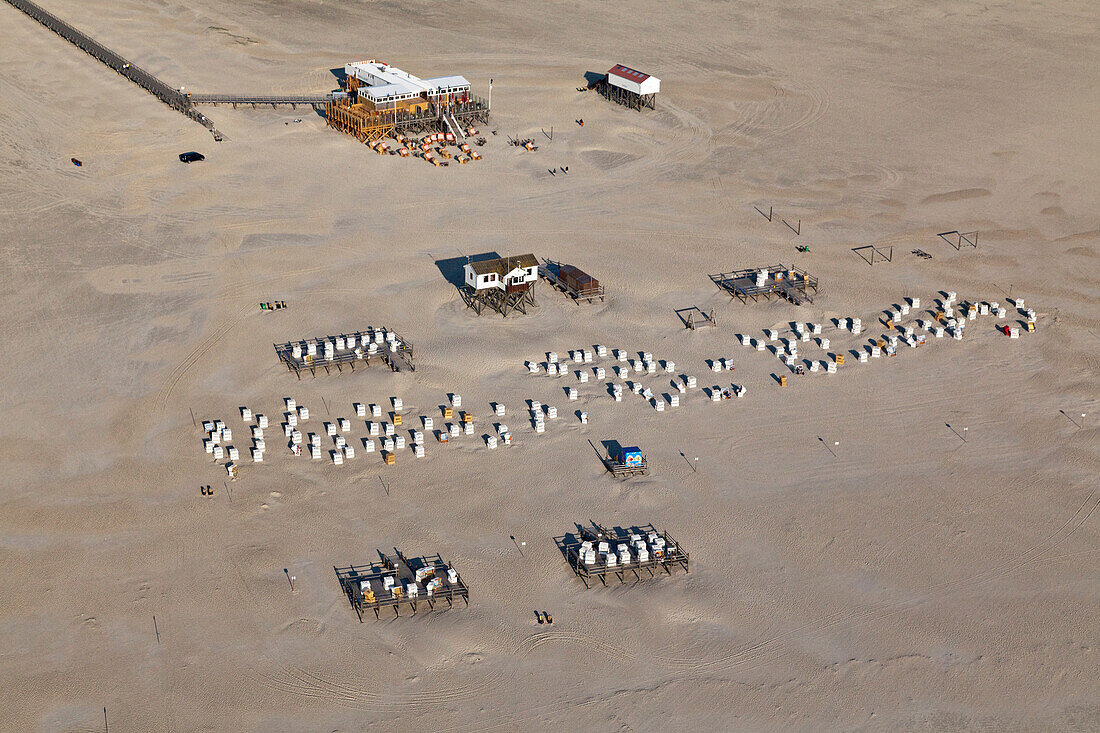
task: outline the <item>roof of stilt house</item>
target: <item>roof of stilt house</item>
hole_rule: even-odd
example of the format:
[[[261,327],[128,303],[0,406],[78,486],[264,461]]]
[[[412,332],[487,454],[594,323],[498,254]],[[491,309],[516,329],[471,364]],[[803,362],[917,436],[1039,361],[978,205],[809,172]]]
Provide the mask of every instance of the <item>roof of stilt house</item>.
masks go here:
[[[467,265],[479,276],[495,272],[503,277],[515,269],[520,268],[538,267],[538,261],[532,253],[522,255],[472,262]]]

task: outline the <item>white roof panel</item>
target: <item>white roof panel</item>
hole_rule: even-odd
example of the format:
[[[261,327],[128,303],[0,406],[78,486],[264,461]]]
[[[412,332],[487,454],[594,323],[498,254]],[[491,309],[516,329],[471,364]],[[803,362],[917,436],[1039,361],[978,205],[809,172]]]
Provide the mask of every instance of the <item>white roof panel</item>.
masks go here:
[[[406,85],[394,84],[385,84],[385,85],[365,87],[360,89],[360,94],[364,94],[369,98],[373,100],[381,100],[395,96],[400,96],[408,94],[418,94],[417,90],[411,89]]]
[[[403,88],[403,93],[417,93],[428,90],[428,86],[420,79],[397,68],[376,62],[371,61],[345,65],[345,73],[358,79],[362,82],[371,86],[387,86],[391,85]]]
[[[434,89],[439,88],[449,88],[462,87],[469,88],[470,84],[463,76],[457,75],[451,76],[437,77],[423,80],[424,83]]]
[[[374,100],[380,100],[395,96],[418,95],[424,92],[431,94],[438,90],[469,89],[471,84],[464,77],[457,75],[439,77],[423,80],[398,68],[374,61],[345,64],[346,76],[357,78],[364,86],[359,92]]]

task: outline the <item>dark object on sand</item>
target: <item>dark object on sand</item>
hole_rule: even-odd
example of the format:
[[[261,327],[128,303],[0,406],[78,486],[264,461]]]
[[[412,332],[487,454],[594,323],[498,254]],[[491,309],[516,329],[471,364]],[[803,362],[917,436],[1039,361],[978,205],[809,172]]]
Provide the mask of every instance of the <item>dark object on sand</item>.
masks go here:
[[[193,151],[179,154],[179,158],[181,162],[188,163],[196,162],[205,160],[205,156],[203,154]]]
[[[77,167],[81,167],[82,165],[82,161],[74,157],[72,159],[71,157],[71,162]]]

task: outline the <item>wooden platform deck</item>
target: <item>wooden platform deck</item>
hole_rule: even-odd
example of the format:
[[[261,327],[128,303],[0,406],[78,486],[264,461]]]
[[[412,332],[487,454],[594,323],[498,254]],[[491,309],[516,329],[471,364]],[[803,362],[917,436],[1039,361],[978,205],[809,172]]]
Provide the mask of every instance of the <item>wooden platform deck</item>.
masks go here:
[[[320,337],[273,345],[281,362],[300,379],[304,371],[316,376],[318,369],[323,369],[327,375],[333,367],[342,373],[344,366],[354,371],[357,366],[370,366],[377,363],[386,364],[393,371],[398,372],[404,369],[415,371],[415,353],[413,345],[393,330],[382,328],[373,328],[369,330],[335,336]],[[365,342],[368,346],[359,348],[359,354],[354,348],[334,349],[332,359],[325,359],[324,343],[341,338],[346,339],[354,336],[357,347]],[[374,334],[381,332],[393,333],[398,349],[392,350],[388,341],[377,343]],[[307,348],[310,343],[317,344],[316,354],[310,355]],[[299,357],[294,355],[294,346],[300,347]],[[371,353],[369,344],[375,344],[376,350]]]
[[[144,89],[172,108],[203,125],[211,132],[216,140],[221,140],[222,136],[210,119],[194,108],[187,95],[131,61],[105,46],[68,23],[29,0],[5,0],[11,5],[121,75]]]
[[[454,103],[448,106],[446,112],[458,123],[469,126],[475,123],[488,124],[490,109],[486,100],[472,94],[466,103]]]
[[[799,267],[780,265],[753,268],[709,275],[713,282],[720,288],[744,303],[750,299],[755,302],[762,298],[766,300],[776,297],[786,299],[796,305],[813,302],[812,294],[816,294],[818,290],[818,279]],[[768,276],[763,286],[756,285],[756,274],[762,269],[768,270]]]
[[[610,473],[617,478],[626,478],[648,474],[648,464],[647,460],[643,459],[640,464],[629,466],[622,462],[615,461],[609,458],[605,458],[604,461],[605,466]]]
[[[362,623],[365,613],[373,611],[378,619],[382,609],[393,608],[395,616],[399,616],[401,606],[408,606],[414,615],[426,605],[428,611],[445,610],[454,607],[459,599],[469,606],[469,590],[456,570],[453,583],[448,576],[453,566],[443,560],[439,554],[409,558],[394,547],[395,557],[389,557],[379,551],[380,560],[366,565],[353,565],[343,568],[333,567],[344,592]],[[436,577],[443,581],[429,592],[428,583]],[[417,570],[427,569],[428,573],[417,580]],[[385,587],[387,577],[394,579],[391,588]]]
[[[593,522],[588,526],[576,524],[577,531],[555,538],[555,542],[569,566],[589,589],[593,580],[597,579],[606,586],[608,577],[616,578],[625,583],[629,575],[633,575],[636,581],[660,576],[661,571],[670,576],[678,568],[690,573],[690,560],[688,552],[668,533],[658,531],[652,524],[636,526],[607,528]],[[593,547],[598,547],[601,541],[608,541],[610,549],[615,550],[620,543],[631,545],[630,563],[610,565],[598,553],[594,564],[584,563],[581,552],[585,542],[591,542]],[[648,560],[641,561],[631,542],[632,535],[647,541],[650,550]],[[664,540],[665,549],[659,553],[654,551],[648,539],[652,534]]]
[[[329,126],[353,136],[365,143],[399,133],[418,134],[425,131],[456,132],[458,136],[464,136],[460,130],[451,130],[448,117],[459,127],[463,128],[476,123],[487,123],[489,112],[487,104],[479,98],[472,98],[468,102],[441,107],[430,103],[425,110],[414,112],[402,110],[370,110],[345,98],[336,98],[327,94],[324,106]]]
[[[579,290],[568,285],[558,275],[563,263],[544,258],[539,267],[539,275],[554,287],[575,300],[578,304],[582,300],[592,303],[596,300],[605,301],[605,287],[601,284],[594,287]]]

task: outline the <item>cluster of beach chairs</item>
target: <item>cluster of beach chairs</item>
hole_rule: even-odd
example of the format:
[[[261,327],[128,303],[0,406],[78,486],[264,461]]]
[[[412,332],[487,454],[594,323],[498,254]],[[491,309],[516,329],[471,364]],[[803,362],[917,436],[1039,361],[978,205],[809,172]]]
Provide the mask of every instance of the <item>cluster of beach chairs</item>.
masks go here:
[[[895,357],[902,344],[914,349],[926,345],[930,339],[950,338],[957,341],[962,341],[968,324],[983,316],[991,316],[1002,319],[1008,317],[1008,309],[998,301],[959,300],[956,291],[943,291],[932,307],[921,312],[921,298],[908,297],[882,311],[880,322],[886,329],[882,334],[849,351],[832,350],[832,340],[824,334],[825,324],[794,322],[782,338],[778,328],[765,329],[763,338],[738,333],[738,339],[743,346],[760,351],[770,350],[793,374],[820,373],[835,374],[849,356],[861,364],[882,357]],[[1026,319],[1016,324],[1005,324],[997,328],[1012,338],[1018,338],[1021,330],[1035,331],[1037,314],[1033,309],[1025,308],[1023,299],[1016,299],[1014,304],[1020,316]],[[850,333],[858,337],[864,331],[862,318],[832,318],[833,333]],[[815,345],[828,354],[826,359],[802,359],[799,350],[799,343]],[[786,386],[786,375],[779,377],[780,386]]]
[[[418,157],[438,167],[448,166],[450,160],[463,164],[482,159],[482,155],[465,140],[457,140],[452,132],[435,132],[423,136],[418,140],[399,133],[395,134],[396,147],[391,147],[389,143],[383,140],[368,141],[368,146],[380,155],[397,155],[401,157]],[[478,130],[472,127],[463,131],[467,138],[478,136]],[[484,138],[477,138],[476,145],[484,145]],[[450,146],[456,147],[458,152],[452,153]]]
[[[440,444],[447,444],[465,436],[475,436],[474,416],[471,412],[459,410],[462,405],[461,394],[451,393],[444,404],[439,405],[439,415],[411,415],[405,412],[403,398],[393,396],[389,402],[390,409],[384,411],[380,403],[354,402],[352,408],[355,418],[343,417],[322,421],[316,430],[308,431],[305,426],[312,418],[311,410],[290,397],[285,398],[280,428],[291,456],[320,460],[327,456],[333,465],[341,466],[356,458],[359,452],[378,455],[386,465],[395,465],[398,452],[408,449],[415,458],[424,458],[429,436]],[[224,464],[231,477],[237,478],[241,454],[231,445],[233,430],[222,420],[203,420],[203,447],[213,461]],[[269,417],[253,413],[249,407],[241,407],[240,412],[253,441],[251,455],[253,463],[262,463],[267,449],[265,431],[269,429]],[[492,434],[481,435],[485,447],[492,449],[513,444],[512,432],[504,422],[495,422]],[[544,417],[557,418],[557,407],[531,401],[532,426],[536,433],[545,432]],[[504,417],[507,409],[503,403],[495,402],[489,406],[496,417]],[[367,435],[354,435],[359,418],[367,418],[361,422]]]
[[[579,385],[602,383],[613,400],[621,403],[626,393],[640,396],[656,413],[679,408],[688,391],[698,388],[698,379],[695,375],[680,374],[669,381],[667,392],[658,392],[641,381],[659,374],[677,374],[677,365],[673,360],[655,359],[651,352],[629,352],[623,349],[610,349],[602,345],[568,351],[568,360],[563,360],[557,352],[547,352],[543,362],[527,361],[526,366],[530,374],[560,378],[572,375],[578,385],[563,387],[568,400],[577,401],[581,395]],[[712,402],[716,402],[745,396],[747,390],[743,384],[732,383],[702,388]],[[714,372],[733,371],[733,362],[729,359],[714,359],[710,361]],[[588,412],[581,411],[577,413],[582,422],[587,422]],[[611,365],[595,364],[597,360],[614,361]]]
[[[793,322],[781,337],[779,328],[764,329],[762,338],[737,333],[741,345],[759,351],[770,351],[794,374],[820,373],[835,374],[849,356],[862,364],[876,358],[896,356],[903,344],[915,349],[941,337],[962,340],[968,324],[981,317],[1008,318],[1008,307],[997,301],[959,300],[955,291],[942,291],[932,307],[922,311],[920,298],[910,296],[882,311],[880,321],[886,330],[857,348],[844,351],[833,348],[832,338],[839,334],[863,335],[865,325],[860,317],[832,318],[830,327],[821,322]],[[340,417],[324,422],[317,431],[302,430],[311,417],[309,408],[286,397],[280,426],[291,454],[318,460],[326,456],[338,467],[356,458],[357,452],[378,454],[386,465],[395,465],[398,452],[408,448],[415,458],[425,458],[428,435],[442,445],[474,433],[474,417],[469,411],[457,412],[462,396],[452,392],[439,407],[440,415],[405,416],[401,397],[392,397],[385,419],[381,404],[353,403],[355,418],[364,418],[367,435],[353,437],[353,419]],[[641,381],[677,372],[676,363],[645,351],[633,352],[597,345],[569,350],[566,357],[547,351],[544,361],[526,361],[529,374],[576,380],[562,388],[568,401],[577,402],[585,385],[602,384],[610,398],[620,403],[627,393],[641,397],[656,413],[678,408],[688,392],[699,387],[696,375],[680,374],[670,379],[668,392],[659,392]],[[233,443],[233,430],[222,420],[203,420],[203,449],[215,462],[223,464],[231,477],[237,478],[241,453]],[[249,451],[253,463],[264,463],[269,417],[242,406],[239,412],[252,441]],[[996,328],[1012,339],[1036,329],[1037,313],[1018,298],[1011,301],[1021,320],[1000,324]],[[535,435],[546,433],[547,422],[558,419],[558,407],[532,398],[527,400],[530,428]],[[311,346],[332,353],[356,343],[346,337],[286,345],[290,359],[308,357]],[[513,431],[502,420],[480,438],[489,450],[513,444]],[[747,391],[743,383],[702,387],[712,403],[744,397]],[[735,369],[732,357],[709,358],[709,368],[715,373],[729,373]],[[802,359],[799,348],[813,345],[825,352],[826,358]],[[369,347],[393,333],[382,331],[360,340]],[[489,403],[495,418],[507,415],[503,402]],[[588,411],[578,409],[575,414],[581,423],[588,424]],[[787,375],[777,379],[785,387]]]

